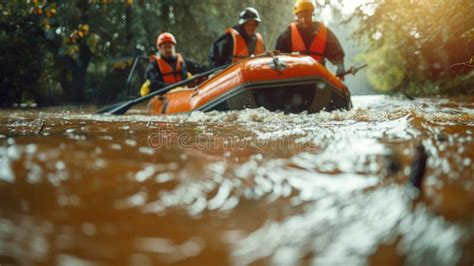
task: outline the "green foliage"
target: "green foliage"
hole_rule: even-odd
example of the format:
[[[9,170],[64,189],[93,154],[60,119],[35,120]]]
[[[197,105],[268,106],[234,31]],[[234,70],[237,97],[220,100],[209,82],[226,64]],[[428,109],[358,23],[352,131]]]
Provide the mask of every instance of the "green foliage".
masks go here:
[[[37,9],[23,1],[3,1],[0,5],[2,12],[0,16],[0,27],[3,29],[0,32],[0,45],[1,49],[0,58],[1,65],[0,98],[0,106],[15,102],[23,102],[33,100],[46,104],[50,104],[55,103],[54,99],[62,92],[57,89],[57,85],[54,81],[56,77],[54,73],[46,71],[48,67],[54,67],[54,61],[49,51],[49,38],[43,33],[46,26],[45,21],[42,17],[37,15],[37,12],[43,12],[43,9]]]
[[[165,31],[173,32],[178,40],[178,51],[198,61],[205,62],[212,42],[227,28],[236,24],[241,10],[248,6],[254,6],[260,11],[264,21],[259,30],[263,34],[269,48],[273,48],[276,38],[292,19],[291,8],[294,0],[283,0],[276,3],[270,0],[194,1],[185,0],[139,1],[79,0],[75,1],[43,0],[18,1],[13,0],[0,0],[1,13],[0,22],[2,29],[0,37],[2,76],[8,77],[2,81],[0,93],[2,104],[30,100],[43,104],[48,104],[64,102],[96,102],[113,101],[115,97],[123,96],[124,80],[134,57],[143,54],[149,55],[156,52],[155,42],[158,34]]]
[[[453,77],[440,79],[435,81],[429,80],[418,82],[409,82],[406,91],[409,95],[418,96],[425,96],[445,94],[470,94],[474,93],[474,71],[471,71],[465,74],[459,75]]]
[[[470,77],[472,68],[468,66],[451,67],[456,63],[468,61],[474,54],[474,2],[470,0],[413,1],[409,0],[395,0],[389,1],[376,0],[358,9],[353,19],[360,20],[360,27],[355,34],[361,41],[368,42],[370,48],[365,57],[369,63],[370,82],[381,91],[392,91],[408,89],[417,94],[440,93],[459,91],[469,85],[465,82],[460,82],[467,79],[458,76]],[[452,85],[461,86],[456,88]]]
[[[0,0],[0,61],[1,65],[0,96],[0,105],[29,100],[42,104],[51,104],[67,102],[85,102],[89,103],[113,101],[118,97],[124,97],[125,79],[135,56],[156,53],[155,41],[158,34],[165,31],[172,32],[178,40],[177,50],[188,57],[205,63],[211,44],[226,28],[237,24],[239,12],[248,5],[258,9],[264,19],[258,30],[263,34],[268,49],[272,49],[278,36],[293,19],[292,8],[294,0],[233,0],[227,1],[209,0],[195,1],[183,0],[141,1],[79,0],[32,0],[26,1]],[[473,64],[455,65],[457,63],[469,61],[474,55],[474,2],[470,0],[415,1],[411,0],[375,0],[359,8],[352,18],[360,23],[360,27],[354,34],[371,48],[362,58],[369,63],[369,81],[382,92],[389,92],[404,89],[418,94],[454,92],[471,85]],[[331,7],[336,16],[343,0],[318,1],[319,8]],[[139,86],[143,72],[143,67],[133,82],[135,88]]]
[[[393,88],[401,85],[407,72],[405,68],[404,59],[399,51],[390,47],[390,45],[385,45],[369,53],[361,55],[362,60],[366,61],[370,67],[367,71],[368,79],[371,84],[381,92],[389,92]],[[379,60],[383,58],[386,60]]]

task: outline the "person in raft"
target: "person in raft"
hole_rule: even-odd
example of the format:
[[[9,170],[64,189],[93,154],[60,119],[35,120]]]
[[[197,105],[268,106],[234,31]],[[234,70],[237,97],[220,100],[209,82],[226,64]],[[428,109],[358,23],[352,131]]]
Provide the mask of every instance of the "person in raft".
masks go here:
[[[297,0],[294,6],[293,13],[296,17],[296,21],[290,24],[288,28],[279,36],[275,49],[280,52],[285,53],[292,53],[297,52],[308,55],[320,63],[325,65],[326,58],[328,60],[337,67],[336,75],[339,76],[345,72],[344,59],[345,54],[341,45],[334,33],[325,26],[322,22],[314,21],[313,16],[315,6],[311,0]]]
[[[159,89],[180,81],[184,80],[192,76],[192,74],[197,74],[205,71],[208,69],[192,60],[186,59],[179,53],[176,52],[176,48],[177,42],[175,37],[171,33],[165,32],[158,36],[156,44],[159,54],[151,56],[150,62],[145,71],[145,81],[140,90],[140,95],[143,96]]]
[[[245,58],[264,53],[265,49],[264,42],[261,34],[257,32],[257,29],[262,20],[258,12],[255,8],[249,7],[240,12],[238,24],[225,30],[225,33],[215,40],[209,53],[209,57],[210,67],[218,67],[239,61]]]

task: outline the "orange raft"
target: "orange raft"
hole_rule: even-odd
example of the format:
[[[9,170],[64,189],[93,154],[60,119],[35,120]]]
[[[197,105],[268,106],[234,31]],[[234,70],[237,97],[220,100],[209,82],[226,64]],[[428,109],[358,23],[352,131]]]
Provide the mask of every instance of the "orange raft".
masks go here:
[[[254,57],[246,59],[232,65],[211,77],[196,87],[177,90],[152,98],[149,104],[151,112],[157,114],[165,114],[198,111],[210,111],[214,110],[223,111],[263,107],[271,111],[282,111],[286,113],[300,113],[304,111],[314,113],[322,110],[329,111],[341,109],[350,109],[352,105],[349,91],[345,85],[322,65],[309,56],[301,55],[279,55],[275,56]]]

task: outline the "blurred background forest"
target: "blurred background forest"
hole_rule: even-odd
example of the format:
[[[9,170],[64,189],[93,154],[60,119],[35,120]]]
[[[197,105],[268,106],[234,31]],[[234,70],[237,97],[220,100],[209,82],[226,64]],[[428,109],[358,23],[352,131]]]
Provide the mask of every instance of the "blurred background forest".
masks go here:
[[[42,105],[73,103],[102,104],[126,97],[125,82],[133,60],[135,56],[156,53],[155,42],[157,34],[166,31],[172,32],[178,40],[178,52],[205,64],[211,43],[228,27],[236,24],[239,12],[248,5],[258,9],[264,21],[259,28],[264,37],[268,49],[273,49],[277,37],[293,19],[292,8],[295,0],[162,0],[158,1],[134,0],[119,1],[103,0],[32,1],[0,0],[0,63],[1,67],[0,106],[8,106],[13,103],[32,102]],[[474,86],[474,0],[441,0],[437,1],[411,0],[368,0],[350,1],[352,6],[361,6],[347,13],[343,0],[317,0],[316,18],[335,24],[365,48],[356,58],[369,64],[367,75],[369,83],[378,91],[388,93],[404,91],[414,95],[424,95],[473,92]],[[140,76],[135,81],[134,87],[139,86]],[[339,36],[342,43],[347,36]]]

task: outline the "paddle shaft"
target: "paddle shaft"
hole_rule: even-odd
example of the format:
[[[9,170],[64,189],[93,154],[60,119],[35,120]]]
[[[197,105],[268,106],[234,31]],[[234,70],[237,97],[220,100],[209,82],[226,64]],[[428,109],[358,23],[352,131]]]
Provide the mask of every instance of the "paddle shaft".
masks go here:
[[[149,58],[145,56],[137,56],[133,61],[132,67],[127,78],[126,83],[125,90],[128,96],[129,96],[133,93],[130,92],[130,88],[133,76],[137,68],[139,60],[149,60]],[[107,106],[96,111],[97,114],[102,114],[107,113],[116,108],[126,103],[128,101],[124,101],[124,102],[115,103],[115,104]]]
[[[356,67],[352,67],[348,69],[348,70],[343,73],[337,76],[339,77],[343,77],[350,74],[354,75],[359,71],[364,68],[368,66],[367,64],[363,64],[363,65]]]
[[[155,96],[163,94],[173,89],[190,83],[199,78],[205,77],[218,71],[226,68],[228,66],[226,65],[219,67],[213,69],[194,76],[190,79],[184,80],[170,85],[156,91],[152,92],[147,95],[128,101],[113,109],[104,113],[111,114],[123,114],[132,106],[155,97]]]
[[[127,95],[131,95],[130,91],[129,90],[131,85],[132,79],[138,65],[138,62],[141,60],[149,60],[149,58],[145,56],[136,56],[134,60],[132,66],[132,67],[129,74],[127,78],[125,91],[127,92]]]

